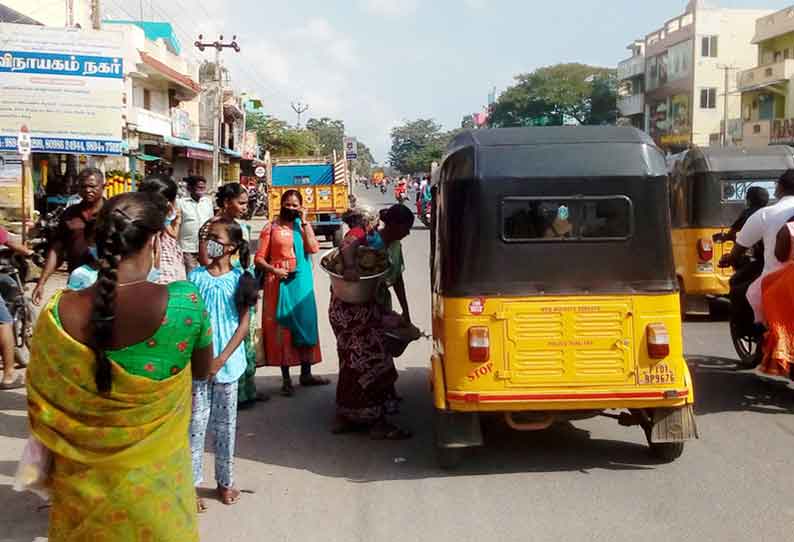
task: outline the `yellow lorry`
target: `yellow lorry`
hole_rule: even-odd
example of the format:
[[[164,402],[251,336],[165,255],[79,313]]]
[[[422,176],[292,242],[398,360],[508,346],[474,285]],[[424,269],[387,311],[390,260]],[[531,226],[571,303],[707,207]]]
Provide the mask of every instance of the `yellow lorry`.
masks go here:
[[[272,218],[279,215],[282,193],[292,189],[299,191],[303,199],[303,204],[308,212],[309,220],[318,236],[324,236],[336,246],[340,246],[343,234],[341,217],[350,207],[347,165],[345,159],[337,160],[333,157],[328,159],[318,158],[277,158],[268,160],[268,175],[267,179],[269,216]]]

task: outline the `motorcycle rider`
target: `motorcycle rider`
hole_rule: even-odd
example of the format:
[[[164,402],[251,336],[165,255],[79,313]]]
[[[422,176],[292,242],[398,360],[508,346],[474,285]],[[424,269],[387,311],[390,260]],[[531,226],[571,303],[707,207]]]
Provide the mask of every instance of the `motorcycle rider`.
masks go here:
[[[32,301],[37,306],[42,303],[45,285],[51,276],[65,260],[69,274],[82,265],[89,264],[95,260],[95,249],[93,239],[93,232],[97,216],[104,203],[104,189],[105,177],[101,170],[94,168],[87,168],[82,170],[78,176],[80,203],[72,205],[64,210],[56,230],[56,236],[48,251],[45,265],[39,280],[32,294]]]
[[[0,354],[3,360],[3,376],[0,382],[0,390],[8,390],[21,388],[25,386],[24,379],[19,375],[15,375],[14,369],[15,357],[15,341],[13,325],[13,320],[4,298],[0,295]],[[33,251],[27,247],[10,239],[8,231],[0,226],[0,246],[4,246],[16,253],[26,257],[33,256]],[[7,275],[0,275],[0,281],[3,291],[13,291],[17,289],[17,283]]]
[[[763,278],[783,265],[775,256],[776,239],[781,228],[794,213],[794,169],[789,169],[781,175],[777,182],[776,193],[778,200],[774,205],[761,208],[750,216],[736,236],[736,241],[732,251],[728,256],[723,258],[723,263],[731,264],[739,261],[749,248],[762,240],[764,245],[764,264],[761,276],[754,281],[748,289],[747,299],[753,309],[756,322],[763,322],[763,310],[761,296],[761,285]]]

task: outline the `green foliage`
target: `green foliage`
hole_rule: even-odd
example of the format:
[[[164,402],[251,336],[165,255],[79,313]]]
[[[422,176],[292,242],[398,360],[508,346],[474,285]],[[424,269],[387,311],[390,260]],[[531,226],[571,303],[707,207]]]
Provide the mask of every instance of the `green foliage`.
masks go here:
[[[270,151],[272,156],[317,156],[318,142],[314,133],[308,130],[292,128],[283,120],[258,112],[252,112],[246,116],[246,129],[256,131],[258,144],[262,146],[265,151]]]
[[[319,152],[324,156],[331,156],[335,150],[338,156],[342,151],[343,140],[345,133],[345,126],[343,121],[324,117],[320,119],[311,118],[306,123],[306,129],[314,134],[319,146]]]
[[[431,119],[418,119],[392,129],[391,134],[392,144],[389,159],[391,165],[401,172],[407,174],[426,173],[430,172],[430,166],[433,161],[440,161],[450,140],[458,132],[444,132],[441,126],[435,121]]]
[[[562,64],[541,68],[530,73],[516,76],[516,84],[508,88],[498,99],[491,117],[491,125],[498,126],[562,125],[567,118],[579,124],[614,124],[617,116],[616,95],[616,70],[575,63]]]

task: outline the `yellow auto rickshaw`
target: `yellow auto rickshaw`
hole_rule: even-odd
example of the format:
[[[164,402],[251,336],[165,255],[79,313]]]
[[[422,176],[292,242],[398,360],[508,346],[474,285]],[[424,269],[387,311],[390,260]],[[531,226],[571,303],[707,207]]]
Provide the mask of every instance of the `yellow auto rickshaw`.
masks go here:
[[[727,297],[732,268],[718,266],[720,258],[731,251],[732,243],[717,243],[713,241],[714,234],[726,232],[744,209],[747,190],[753,186],[760,186],[768,190],[770,196],[774,196],[776,181],[784,171],[794,167],[794,150],[787,146],[771,146],[754,149],[733,147],[723,148],[691,148],[671,169],[671,206],[673,250],[676,274],[681,293],[681,313],[709,313],[718,299]]]
[[[542,430],[555,423],[605,414],[644,429],[652,454],[671,461],[682,453],[684,441],[697,436],[693,407],[693,382],[684,359],[677,284],[673,264],[665,158],[649,137],[634,128],[596,127],[481,129],[456,136],[433,178],[431,229],[432,308],[434,344],[431,374],[436,421],[436,450],[441,467],[454,467],[467,447],[483,445],[479,419],[485,414],[500,414],[511,427],[520,430]]]

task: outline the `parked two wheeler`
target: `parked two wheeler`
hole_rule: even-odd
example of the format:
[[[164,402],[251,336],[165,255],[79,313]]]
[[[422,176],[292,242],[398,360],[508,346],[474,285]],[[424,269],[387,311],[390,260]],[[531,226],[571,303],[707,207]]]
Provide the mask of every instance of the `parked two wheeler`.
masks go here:
[[[248,205],[245,219],[249,220],[255,216],[265,216],[267,213],[267,203],[268,205],[266,194],[259,190],[259,187],[248,187]]]
[[[0,248],[0,294],[5,302],[13,319],[13,327],[15,363],[20,369],[26,367],[29,359],[30,345],[35,319],[34,308],[31,299],[25,294],[25,284],[29,281],[30,275],[29,261],[25,257],[21,256],[6,248]],[[34,262],[38,265],[44,264],[34,255]]]

